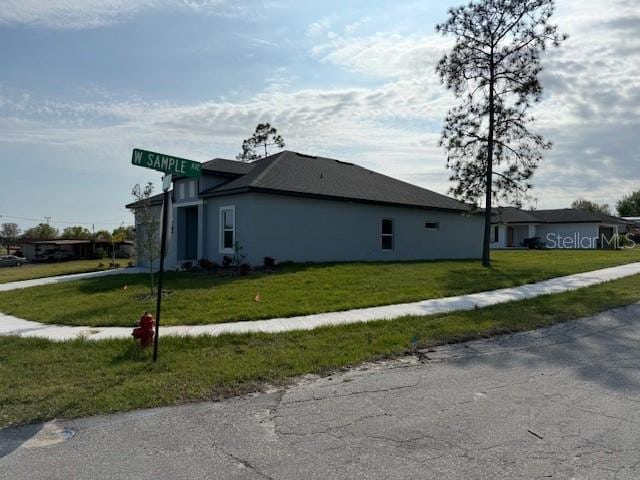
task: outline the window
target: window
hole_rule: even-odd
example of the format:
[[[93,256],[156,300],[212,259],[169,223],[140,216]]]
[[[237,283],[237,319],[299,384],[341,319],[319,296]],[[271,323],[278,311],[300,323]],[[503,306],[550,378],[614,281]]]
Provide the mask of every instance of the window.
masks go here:
[[[185,198],[185,186],[183,182],[182,181],[179,185],[179,197],[177,197],[181,200],[184,200]]]
[[[235,235],[235,206],[226,206],[220,208],[220,253],[234,253]]]
[[[496,225],[494,227],[494,242],[498,242],[499,240],[499,227],[500,226]]]
[[[191,180],[189,184],[189,196],[192,198],[196,196],[195,192],[196,188],[196,185],[195,180]]]
[[[393,220],[389,219],[383,219],[382,221],[381,244],[381,248],[384,250],[393,250]]]
[[[430,230],[439,230],[439,222],[425,222],[425,229]]]

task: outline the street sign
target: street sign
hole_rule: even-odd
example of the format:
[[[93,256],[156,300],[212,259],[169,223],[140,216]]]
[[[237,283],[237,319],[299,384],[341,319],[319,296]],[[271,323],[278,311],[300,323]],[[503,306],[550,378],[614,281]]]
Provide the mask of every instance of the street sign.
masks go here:
[[[164,154],[138,149],[134,149],[132,156],[132,165],[141,166],[177,176],[197,177],[201,175],[201,164],[191,160],[175,157]]]

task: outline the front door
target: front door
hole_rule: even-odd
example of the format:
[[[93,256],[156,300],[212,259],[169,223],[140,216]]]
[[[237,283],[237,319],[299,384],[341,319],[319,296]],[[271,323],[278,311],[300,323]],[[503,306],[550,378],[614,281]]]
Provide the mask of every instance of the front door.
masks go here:
[[[507,246],[512,247],[514,242],[514,231],[513,227],[507,227]]]
[[[185,258],[188,259],[193,260],[197,259],[198,229],[198,207],[188,207],[185,212]]]
[[[178,208],[177,234],[178,238],[178,260],[197,260],[198,250],[198,206],[184,207]]]

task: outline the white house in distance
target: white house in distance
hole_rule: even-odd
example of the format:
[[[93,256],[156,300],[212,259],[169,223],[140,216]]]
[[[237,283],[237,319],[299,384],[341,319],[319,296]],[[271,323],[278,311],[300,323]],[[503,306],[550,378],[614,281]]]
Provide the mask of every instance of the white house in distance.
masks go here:
[[[603,214],[593,213],[575,209],[531,210],[524,210],[512,207],[498,207],[493,211],[491,248],[526,248],[533,238],[539,247],[575,249],[613,248],[612,238],[619,234],[626,232],[630,222],[621,218]]]
[[[241,261],[254,265],[262,264],[265,256],[280,262],[385,261],[434,259],[473,259],[481,256],[483,223],[482,215],[472,212],[469,206],[447,196],[386,176],[347,162],[288,151],[283,152],[249,163],[218,158],[202,164],[202,174],[198,179],[178,178],[174,180],[171,198],[171,233],[166,260],[169,269],[188,261],[207,259],[220,264],[225,256],[244,256]],[[160,195],[151,200],[159,217],[161,201]],[[126,206],[135,211],[141,205],[133,203]],[[142,228],[136,221],[136,231]]]

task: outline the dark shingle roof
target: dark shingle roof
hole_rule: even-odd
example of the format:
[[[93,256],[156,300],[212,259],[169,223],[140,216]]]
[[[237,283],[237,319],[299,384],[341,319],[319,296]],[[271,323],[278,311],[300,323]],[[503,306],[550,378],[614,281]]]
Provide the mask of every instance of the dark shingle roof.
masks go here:
[[[219,158],[215,158],[202,164],[202,170],[211,173],[216,173],[226,175],[238,176],[246,174],[254,167],[254,163],[247,163],[234,160]]]
[[[162,205],[163,199],[163,194],[161,193],[150,197],[149,202],[151,207],[152,206]],[[135,209],[141,207],[143,203],[142,201],[136,201],[125,205],[125,207],[131,209]]]
[[[202,196],[217,196],[248,191],[264,191],[368,202],[412,206],[436,209],[460,211],[470,211],[469,206],[447,196],[383,175],[353,164],[333,159],[305,155],[289,151],[284,151],[251,163],[248,173],[227,183],[203,192]]]
[[[527,211],[511,207],[498,207],[492,216],[494,222],[513,223],[608,223],[627,224],[631,223],[621,218],[603,214],[589,212],[581,210],[568,208],[562,209],[531,210]]]
[[[533,223],[539,221],[531,214],[534,212],[529,212],[513,207],[497,207],[492,213],[492,219],[494,222],[513,223]]]

